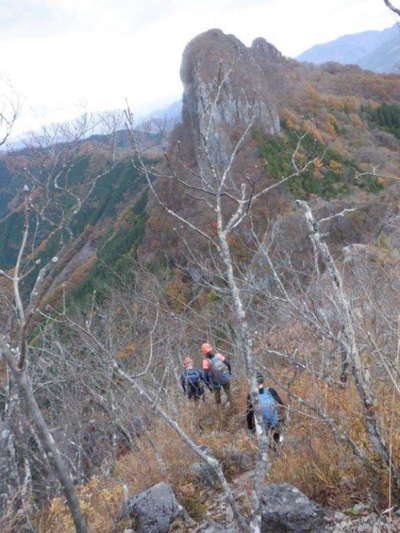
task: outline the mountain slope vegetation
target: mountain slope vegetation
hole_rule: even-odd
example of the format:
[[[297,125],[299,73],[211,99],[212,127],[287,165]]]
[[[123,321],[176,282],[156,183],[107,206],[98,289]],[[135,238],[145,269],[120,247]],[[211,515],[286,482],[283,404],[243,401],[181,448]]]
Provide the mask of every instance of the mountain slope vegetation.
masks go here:
[[[100,533],[138,528],[138,517],[123,505],[124,492],[136,493],[161,481],[168,482],[196,524],[181,526],[181,531],[207,530],[213,518],[225,529],[262,519],[257,501],[266,482],[292,482],[324,506],[355,514],[359,508],[373,511],[390,509],[400,492],[400,448],[398,400],[398,333],[400,233],[399,143],[400,75],[375,73],[337,64],[311,66],[283,57],[274,46],[258,38],[248,48],[235,37],[214,29],[195,37],[184,51],[181,73],[184,86],[182,120],[166,138],[161,134],[139,134],[132,126],[117,135],[38,145],[2,157],[0,168],[0,247],[2,332],[15,348],[0,347],[15,365],[1,366],[0,489],[4,532],[33,525],[39,533],[68,533],[75,528],[42,440],[24,409],[28,400],[13,403],[13,382],[24,376],[66,465],[87,526]],[[181,385],[182,361],[190,355],[196,368],[204,368],[199,347],[206,341],[228,358],[233,368],[231,383],[233,402],[216,404],[212,389],[196,406],[185,397]],[[275,387],[285,402],[284,444],[276,450],[262,430],[253,435],[245,429],[249,397],[257,406],[259,372],[267,385]],[[14,277],[24,230],[27,236],[20,279]],[[15,285],[21,282],[21,303],[15,295]],[[25,324],[20,308],[25,306],[29,320]]]

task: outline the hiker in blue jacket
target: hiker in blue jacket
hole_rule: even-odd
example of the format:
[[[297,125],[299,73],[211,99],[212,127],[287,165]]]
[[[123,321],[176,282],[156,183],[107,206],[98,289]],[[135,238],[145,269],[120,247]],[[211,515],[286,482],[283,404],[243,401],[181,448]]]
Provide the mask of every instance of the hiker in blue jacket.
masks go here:
[[[275,445],[283,441],[280,429],[285,417],[284,416],[284,404],[275,389],[271,388],[265,388],[264,383],[264,378],[261,373],[257,373],[257,381],[259,389],[259,399],[262,411],[265,430],[271,434]],[[247,398],[247,424],[248,428],[251,432],[255,432],[255,422],[254,407],[251,400],[251,395],[249,394]]]
[[[205,392],[204,385],[205,384],[209,387],[203,370],[194,368],[194,364],[193,359],[189,357],[185,357],[184,361],[183,359],[184,370],[181,375],[181,384],[183,391],[188,399],[192,399],[197,402],[202,397],[204,401],[204,396]]]

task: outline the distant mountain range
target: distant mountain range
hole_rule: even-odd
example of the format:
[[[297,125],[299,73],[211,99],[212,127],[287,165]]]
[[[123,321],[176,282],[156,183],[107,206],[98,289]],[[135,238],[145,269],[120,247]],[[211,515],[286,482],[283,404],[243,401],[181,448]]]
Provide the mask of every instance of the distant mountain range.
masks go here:
[[[142,118],[140,122],[148,120],[161,119],[174,122],[174,123],[178,122],[181,116],[182,106],[182,102],[183,101],[179,100],[174,102],[166,107],[150,112],[146,116]]]
[[[382,31],[370,31],[344,36],[330,42],[316,45],[307,50],[296,58],[301,61],[320,64],[332,61],[344,64],[355,64],[365,69],[383,73],[386,72],[400,72],[400,25],[397,24]]]

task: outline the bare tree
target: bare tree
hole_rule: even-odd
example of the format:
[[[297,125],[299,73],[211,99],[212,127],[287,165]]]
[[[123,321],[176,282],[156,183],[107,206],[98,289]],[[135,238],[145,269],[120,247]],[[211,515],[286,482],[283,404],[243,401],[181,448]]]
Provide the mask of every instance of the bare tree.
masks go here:
[[[344,289],[343,280],[327,245],[323,240],[318,223],[315,219],[311,209],[306,202],[298,200],[297,202],[305,212],[305,216],[316,255],[316,261],[320,258],[325,266],[333,285],[333,297],[337,299],[339,308],[338,309],[343,325],[343,345],[345,353],[345,360],[351,369],[364,410],[364,421],[370,443],[383,464],[389,467],[397,486],[400,486],[400,476],[397,466],[392,463],[388,446],[384,439],[381,425],[374,410],[378,402],[374,394],[370,373],[363,365],[357,341],[353,317],[353,310],[349,299]]]
[[[90,132],[90,124],[85,116],[73,124],[55,127],[51,132],[47,129],[26,148],[21,158],[25,163],[15,169],[23,178],[25,183],[19,201],[13,211],[23,217],[21,240],[14,267],[8,271],[0,270],[0,274],[11,284],[15,310],[9,309],[9,323],[0,340],[0,350],[10,372],[10,391],[18,390],[18,398],[29,416],[40,445],[53,468],[66,497],[77,532],[83,533],[87,531],[69,468],[62,456],[43,415],[34,394],[29,369],[29,343],[51,282],[56,276],[59,259],[67,249],[73,245],[74,233],[72,223],[93,191],[97,181],[112,169],[115,162],[115,143],[111,134],[108,147],[102,146],[100,150],[102,161],[97,171],[95,167],[83,188],[69,179],[76,163],[87,148],[83,142]],[[46,240],[56,239],[56,251],[42,265],[35,253],[40,240],[39,235]],[[8,411],[15,409],[10,402]]]
[[[12,88],[9,83],[1,81],[2,84],[0,102],[0,147],[7,142],[11,134],[19,114],[19,102],[14,90]]]
[[[252,351],[253,335],[248,322],[248,313],[244,301],[244,294],[240,286],[236,272],[237,266],[230,242],[230,238],[251,212],[254,204],[276,188],[297,177],[307,170],[312,162],[299,163],[298,156],[302,139],[300,135],[295,149],[291,156],[292,172],[273,183],[258,189],[249,177],[235,178],[233,172],[239,152],[256,126],[255,110],[251,115],[225,161],[221,161],[212,131],[224,85],[230,74],[229,70],[215,88],[205,112],[204,122],[206,125],[200,137],[199,151],[205,162],[196,173],[184,167],[188,176],[184,176],[170,167],[172,174],[158,175],[160,180],[171,180],[180,185],[196,200],[204,204],[209,212],[215,214],[216,235],[209,233],[200,226],[172,208],[162,199],[157,187],[153,182],[154,170],[147,167],[138,149],[138,158],[141,169],[158,204],[180,224],[200,236],[206,242],[212,256],[213,265],[221,264],[217,268],[221,279],[227,287],[235,318],[237,341],[237,350],[242,356],[250,385],[252,401],[256,411],[256,433],[259,452],[255,470],[253,498],[253,510],[248,531],[259,532],[261,527],[261,495],[262,483],[269,468],[268,447],[268,437],[264,430],[259,402],[255,360]],[[126,118],[132,144],[137,148],[132,114],[127,109]],[[193,259],[198,260],[198,254],[191,248],[189,252]],[[231,504],[231,497],[227,491],[227,500]]]

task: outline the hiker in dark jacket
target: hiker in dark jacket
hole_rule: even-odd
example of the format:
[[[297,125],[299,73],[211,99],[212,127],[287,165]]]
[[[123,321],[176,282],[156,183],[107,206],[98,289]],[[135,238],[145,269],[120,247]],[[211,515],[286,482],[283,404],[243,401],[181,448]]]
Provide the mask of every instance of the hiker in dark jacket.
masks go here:
[[[204,392],[205,394],[204,383],[209,387],[204,372],[200,369],[194,368],[193,358],[186,357],[183,362],[184,366],[184,370],[181,375],[181,382],[182,388],[187,398],[197,401],[202,397],[204,401]]]
[[[204,357],[203,362],[203,369],[208,384],[211,390],[213,390],[216,404],[221,405],[221,389],[223,389],[229,401],[231,407],[233,407],[233,401],[231,391],[230,382],[232,374],[230,362],[220,353],[214,353],[213,347],[208,343],[203,343],[200,349]]]
[[[281,433],[281,427],[285,420],[284,411],[284,404],[275,389],[271,388],[265,388],[264,383],[264,378],[262,374],[258,372],[257,377],[257,381],[259,389],[259,399],[263,415],[263,421],[265,430],[271,434],[275,444],[281,443],[283,439]],[[247,398],[247,424],[248,428],[251,432],[255,432],[255,420],[254,407],[251,400],[251,395],[249,394]]]

